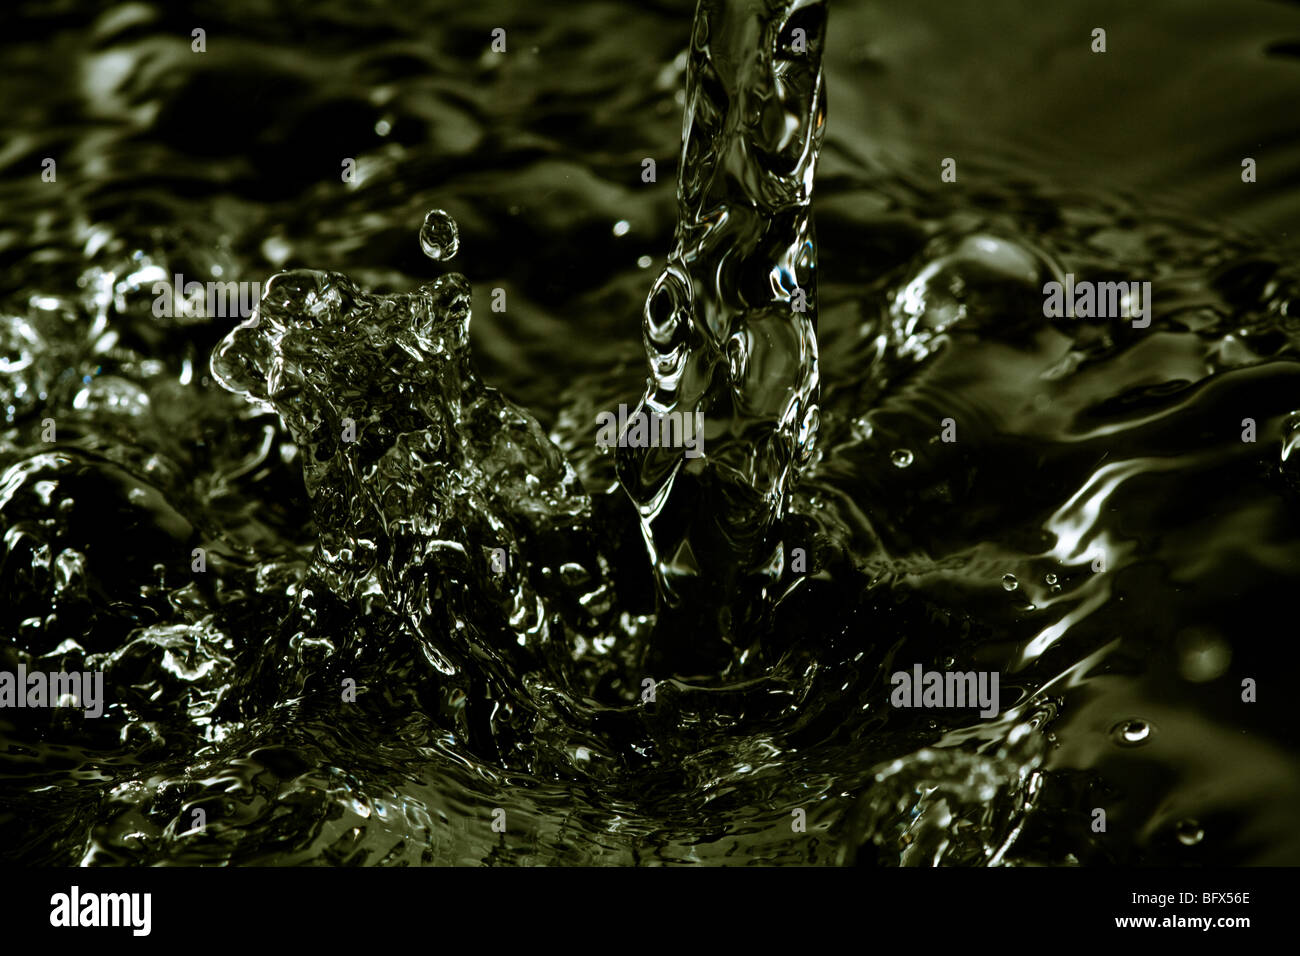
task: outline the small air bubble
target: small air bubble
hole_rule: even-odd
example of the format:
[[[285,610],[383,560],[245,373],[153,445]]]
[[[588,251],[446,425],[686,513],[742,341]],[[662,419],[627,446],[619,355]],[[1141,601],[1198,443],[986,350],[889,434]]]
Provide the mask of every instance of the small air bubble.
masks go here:
[[[1178,653],[1178,665],[1181,676],[1186,680],[1196,683],[1208,682],[1217,678],[1227,671],[1232,658],[1232,648],[1214,633],[1196,628],[1192,628],[1179,633],[1175,641],[1175,647]]]
[[[1016,590],[1018,587],[1018,580],[1013,574],[1007,573],[1002,577],[1002,585],[1007,592]]]
[[[1176,826],[1177,839],[1186,846],[1194,846],[1201,842],[1204,836],[1204,829],[1194,819],[1186,819],[1179,822]]]
[[[1146,742],[1150,737],[1152,729],[1150,724],[1140,719],[1131,719],[1118,724],[1113,728],[1111,733],[1116,742],[1124,746],[1138,746]]]
[[[914,458],[913,453],[907,449],[900,449],[894,451],[891,456],[891,460],[895,467],[902,469],[911,465]]]
[[[626,220],[618,220],[613,227],[613,232],[614,236],[619,237],[626,235],[630,229],[630,223]]]
[[[446,261],[452,259],[457,253],[459,246],[458,228],[453,218],[445,210],[435,209],[427,214],[419,235],[421,247],[426,256],[435,261]]]
[[[1057,575],[1050,573],[1045,576],[1045,581],[1049,586],[1056,585],[1058,581]]]
[[[644,269],[649,268],[652,264],[652,258],[648,255],[644,255],[638,258],[637,263],[638,267]]]

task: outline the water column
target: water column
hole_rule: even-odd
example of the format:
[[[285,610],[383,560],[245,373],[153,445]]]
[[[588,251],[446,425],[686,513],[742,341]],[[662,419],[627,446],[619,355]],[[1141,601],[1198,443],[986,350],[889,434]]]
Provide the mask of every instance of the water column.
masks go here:
[[[681,447],[619,447],[618,477],[638,509],[660,597],[659,650],[682,667],[716,665],[756,638],[771,589],[787,562],[780,524],[798,468],[809,459],[817,429],[816,248],[810,207],[816,163],[825,127],[825,97],[821,65],[826,15],[823,1],[701,0],[696,13],[689,55],[674,248],[646,300],[642,330],[651,373],[638,411],[703,423],[703,455],[686,458]]]

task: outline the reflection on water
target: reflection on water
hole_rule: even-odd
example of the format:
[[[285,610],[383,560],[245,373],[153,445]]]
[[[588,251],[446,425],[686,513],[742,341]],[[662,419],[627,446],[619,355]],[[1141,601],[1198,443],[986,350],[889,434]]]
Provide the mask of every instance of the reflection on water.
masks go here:
[[[506,4],[317,5],[293,18],[255,1],[211,13],[199,54],[189,16],[141,3],[28,5],[7,33],[0,191],[0,528],[0,670],[104,672],[106,716],[86,720],[73,707],[6,709],[0,717],[5,858],[34,863],[854,863],[871,865],[1299,862],[1300,766],[1285,682],[1296,661],[1285,627],[1298,554],[1295,214],[1296,5],[1248,3],[1222,11],[1066,3],[1049,18],[1010,1],[972,6],[909,5],[729,3],[676,3],[521,12]],[[703,457],[596,444],[596,415],[639,398],[659,409],[704,412]],[[1152,284],[1151,319],[1044,317],[1042,285],[1065,278]],[[891,674],[913,671],[998,673],[998,714],[891,704]],[[174,310],[190,281],[264,283],[256,315],[214,315],[203,295]],[[1088,49],[1097,25],[1108,30],[1108,53]],[[1258,160],[1258,182],[1241,182],[1242,158]]]

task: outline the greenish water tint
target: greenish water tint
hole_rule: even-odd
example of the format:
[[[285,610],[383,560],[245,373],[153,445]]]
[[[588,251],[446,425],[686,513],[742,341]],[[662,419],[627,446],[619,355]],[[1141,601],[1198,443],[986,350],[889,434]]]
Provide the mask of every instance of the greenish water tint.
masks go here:
[[[0,195],[0,412],[0,666],[105,672],[105,717],[60,708],[0,713],[0,840],[5,858],[30,863],[608,864],[644,863],[936,865],[1300,862],[1300,765],[1289,682],[1300,662],[1284,627],[1300,559],[1293,449],[1300,415],[1293,187],[1242,200],[1223,187],[1262,140],[1281,179],[1300,169],[1285,98],[1295,87],[1296,6],[1240,4],[1250,19],[1159,4],[1140,20],[1117,4],[1106,16],[1113,48],[1141,46],[1149,72],[1087,59],[1094,9],[1067,3],[1048,20],[1019,4],[874,6],[704,2],[629,9],[576,3],[564,17],[491,3],[365,10],[324,3],[295,23],[256,3],[212,15],[206,54],[191,52],[188,19],[139,3],[89,15],[74,4],[35,8],[14,34],[12,74]],[[660,450],[597,447],[596,414],[638,398],[656,408],[704,411],[705,455],[685,462]],[[1043,316],[1043,284],[1069,276],[1153,283],[1152,322]],[[1000,673],[999,713],[893,707],[890,675],[913,668]],[[174,278],[265,282],[253,316],[154,306]],[[1200,101],[1224,71],[1253,83],[1252,105],[1186,131],[1174,107]],[[1219,58],[1216,74],[1180,74],[1203,28]],[[1062,101],[1091,68],[1096,112]],[[958,183],[939,182],[944,156],[958,157]],[[28,172],[57,155],[56,183]],[[1259,680],[1259,701],[1242,702],[1241,679]],[[507,53],[489,51],[494,27],[508,30]],[[657,158],[659,182],[642,181],[643,158]]]

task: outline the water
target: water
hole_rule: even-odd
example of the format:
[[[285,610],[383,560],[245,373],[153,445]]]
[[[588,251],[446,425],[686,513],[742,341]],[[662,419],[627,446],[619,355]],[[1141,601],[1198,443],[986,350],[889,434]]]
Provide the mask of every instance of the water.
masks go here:
[[[103,670],[108,707],[97,721],[69,709],[5,711],[0,822],[5,858],[32,863],[755,863],[921,865],[1300,862],[1297,748],[1285,685],[1296,655],[1284,626],[1298,561],[1293,446],[1297,414],[1294,140],[1294,5],[1239,4],[1251,17],[1158,4],[1148,13],[1066,4],[1049,19],[1018,4],[884,6],[705,2],[634,10],[578,4],[564,18],[495,5],[316,6],[293,23],[253,3],[209,15],[207,53],[192,52],[189,21],[149,5],[37,7],[10,36],[0,253],[11,266],[0,280],[2,669]],[[1042,283],[1069,275],[1153,282],[1152,322],[1042,317]],[[595,415],[620,405],[704,414],[704,455],[595,444]],[[912,668],[1000,672],[998,713],[891,707],[890,674]],[[258,281],[255,313],[214,317],[187,282]],[[1141,74],[1125,113],[1074,99]],[[1257,151],[1269,175],[1243,196],[1238,160]],[[1115,52],[1090,60],[1086,36],[1103,13]],[[1218,94],[1225,76],[1252,83],[1254,109]],[[1199,43],[1218,53],[1214,70],[1188,76]],[[38,178],[43,156],[58,157],[56,182]],[[939,159],[952,156],[959,180],[940,182]],[[508,29],[506,54],[488,48],[496,26]]]
[[[710,642],[753,647],[764,637],[761,622],[772,592],[789,590],[780,584],[786,557],[780,530],[797,470],[813,454],[818,422],[818,364],[816,330],[816,241],[809,208],[826,119],[821,59],[825,32],[824,4],[705,3],[697,9],[689,52],[675,247],[647,299],[642,327],[651,373],[641,407],[654,414],[700,416],[708,442],[708,453],[688,463],[678,447],[624,448],[619,460],[619,480],[637,505],[665,615],[655,643],[662,647],[669,634],[687,632],[695,656],[706,657]]]
[[[427,257],[435,261],[447,261],[454,257],[459,247],[459,237],[458,228],[453,218],[443,210],[433,210],[426,217],[420,231],[420,239],[421,247]]]

